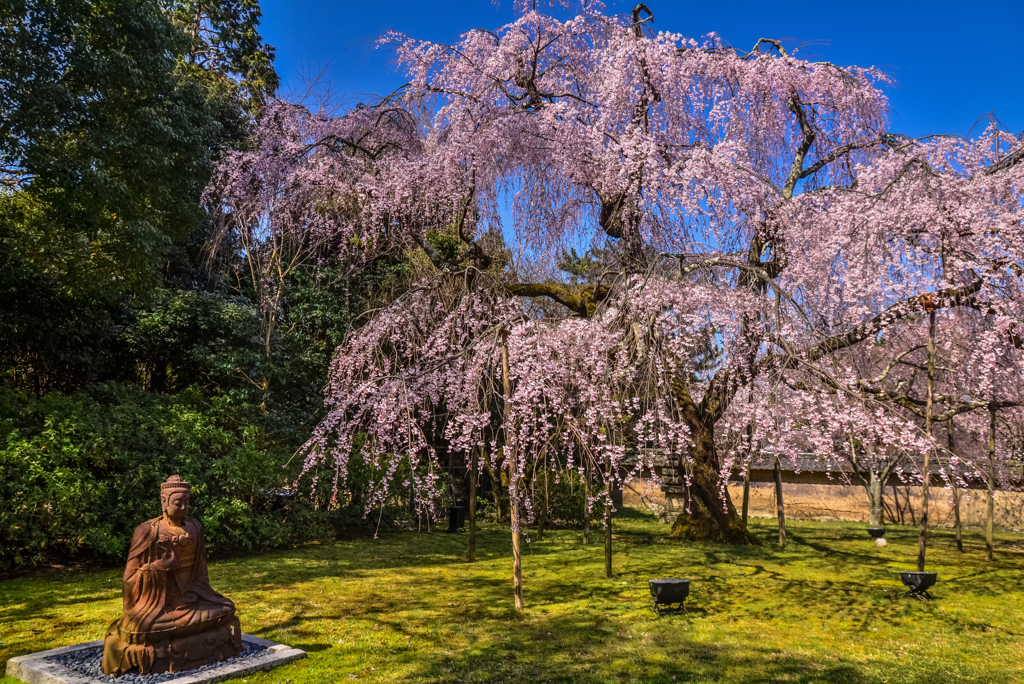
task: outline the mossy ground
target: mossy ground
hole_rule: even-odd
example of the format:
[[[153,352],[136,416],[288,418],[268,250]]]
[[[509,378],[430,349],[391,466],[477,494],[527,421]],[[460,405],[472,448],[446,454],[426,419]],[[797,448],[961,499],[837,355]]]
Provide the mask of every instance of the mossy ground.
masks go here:
[[[397,532],[381,538],[341,542],[210,563],[211,585],[237,602],[244,631],[308,650],[309,659],[245,679],[247,684],[345,682],[814,682],[1024,682],[1024,535],[1000,534],[996,562],[986,563],[980,533],[969,532],[965,555],[957,552],[949,531],[932,533],[928,564],[941,578],[930,603],[900,599],[899,569],[914,569],[917,534],[914,528],[889,527],[889,547],[877,550],[860,524],[790,522],[790,545],[779,550],[773,520],[752,521],[752,530],[766,543],[761,547],[665,542],[668,527],[641,513],[627,510],[617,519],[613,580],[603,578],[603,547],[599,536],[587,547],[578,531],[554,531],[526,546],[524,564],[526,611],[512,610],[509,534],[493,524],[481,530],[478,563],[466,563],[466,534]],[[13,656],[99,638],[120,610],[120,570],[49,572],[0,582],[0,663]],[[688,615],[658,617],[651,611],[646,579],[673,576],[693,579]]]

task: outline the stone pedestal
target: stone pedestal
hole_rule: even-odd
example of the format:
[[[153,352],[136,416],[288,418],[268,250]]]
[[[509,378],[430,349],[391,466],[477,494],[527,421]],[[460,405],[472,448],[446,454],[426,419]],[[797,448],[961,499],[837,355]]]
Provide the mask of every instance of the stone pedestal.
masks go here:
[[[263,649],[251,656],[231,662],[224,662],[199,671],[186,672],[170,680],[169,684],[210,684],[230,679],[238,679],[259,671],[266,671],[306,657],[305,651],[249,635],[241,635],[242,642]],[[91,675],[74,671],[56,661],[62,656],[87,651],[97,653],[104,643],[103,639],[10,658],[7,663],[6,675],[29,684],[104,684],[103,680]]]

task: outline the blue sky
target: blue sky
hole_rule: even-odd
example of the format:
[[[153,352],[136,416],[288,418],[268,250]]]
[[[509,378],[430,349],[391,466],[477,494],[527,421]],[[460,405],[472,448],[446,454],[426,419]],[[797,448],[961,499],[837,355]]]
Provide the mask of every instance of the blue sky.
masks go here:
[[[1024,50],[1019,35],[1024,26],[1024,0],[996,0],[986,3],[930,1],[780,3],[737,1],[700,3],[660,0],[647,0],[656,20],[653,28],[676,32],[695,39],[713,30],[734,46],[748,51],[759,37],[781,38],[791,48],[805,42],[804,54],[842,64],[882,67],[896,79],[896,86],[886,90],[892,105],[892,130],[917,137],[936,132],[966,135],[979,118],[993,111],[1014,134],[1024,130]],[[451,43],[470,27],[497,28],[513,19],[513,1],[463,0],[360,2],[320,0],[262,0],[264,38],[277,48],[277,69],[282,78],[282,95],[301,88],[301,71],[326,67],[325,77],[342,100],[350,105],[390,91],[404,82],[393,66],[390,52],[375,48],[375,40],[390,28],[424,40]],[[609,11],[627,13],[635,2],[608,2]]]

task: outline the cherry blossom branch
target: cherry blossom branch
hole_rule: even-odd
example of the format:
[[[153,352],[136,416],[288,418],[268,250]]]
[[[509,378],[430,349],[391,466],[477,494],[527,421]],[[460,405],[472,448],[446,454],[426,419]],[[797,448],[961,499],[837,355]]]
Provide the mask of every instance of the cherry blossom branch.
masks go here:
[[[828,337],[812,347],[801,353],[801,357],[814,361],[873,336],[887,327],[913,313],[923,310],[932,305],[941,308],[957,306],[963,306],[969,296],[979,291],[985,282],[979,279],[971,283],[958,288],[950,288],[926,295],[907,298],[889,307],[882,312],[845,333]]]
[[[800,316],[808,325],[812,325],[810,319],[798,302],[781,288],[764,268],[722,257],[711,257],[682,268],[682,260],[687,255],[682,255],[667,253],[660,253],[657,258],[674,258],[680,260],[680,277],[684,277],[695,270],[717,266],[721,266],[737,269],[754,275],[774,292],[778,296],[786,300],[797,311]],[[651,271],[649,269],[648,278]]]
[[[875,378],[863,381],[864,383],[871,384],[877,384],[885,380],[893,369],[899,364],[903,358],[913,352],[926,347],[923,345],[916,345],[899,354],[893,361],[888,364],[882,372],[877,376]]]
[[[771,370],[776,373],[803,365],[812,368],[809,364],[876,335],[887,327],[915,312],[934,305],[938,307],[962,305],[965,298],[981,289],[984,281],[979,280],[959,288],[952,288],[927,295],[909,298],[892,305],[883,312],[844,333],[827,337],[809,348],[798,350],[779,336],[770,336],[786,353],[780,357],[776,354],[769,354],[756,365],[749,376],[744,376],[731,367],[724,368],[712,378],[698,410],[709,419],[717,419],[728,407],[737,390],[762,373]],[[910,403],[905,397],[899,400]]]
[[[999,172],[1011,168],[1024,159],[1024,146],[1022,146],[996,163],[985,169],[984,175],[993,175]]]
[[[796,116],[802,135],[802,139],[796,150],[789,175],[782,189],[782,194],[785,199],[791,199],[797,183],[802,177],[803,166],[806,155],[816,139],[816,133],[807,119],[796,90],[792,88],[787,97],[787,105],[790,111]]]
[[[759,48],[762,44],[769,44],[777,50],[782,57],[789,57],[788,53],[782,45],[780,41],[776,39],[762,38],[757,41],[747,56],[760,55]],[[770,53],[771,48],[767,51]]]
[[[837,148],[803,170],[799,175],[799,179],[807,178],[831,163],[837,160],[852,151],[877,146],[881,142],[878,140],[870,140],[866,141],[854,142],[845,144]]]

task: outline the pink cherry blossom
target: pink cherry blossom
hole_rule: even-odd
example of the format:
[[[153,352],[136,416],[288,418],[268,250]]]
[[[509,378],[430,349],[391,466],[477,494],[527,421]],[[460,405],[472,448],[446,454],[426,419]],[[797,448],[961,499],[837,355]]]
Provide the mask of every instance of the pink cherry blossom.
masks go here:
[[[803,58],[773,41],[761,41],[748,53],[725,45],[713,34],[697,42],[588,5],[566,21],[523,7],[517,20],[497,31],[468,30],[454,46],[386,35],[410,81],[398,95],[335,117],[282,103],[268,107],[254,150],[227,155],[209,192],[225,222],[317,241],[356,264],[381,253],[427,254],[421,277],[408,291],[371,317],[337,352],[326,393],[328,415],[304,449],[306,471],[330,465],[336,489],[345,476],[357,433],[367,433],[362,455],[380,474],[366,505],[381,505],[404,458],[413,466],[409,485],[425,510],[437,499],[438,442],[465,458],[514,459],[521,474],[546,453],[553,467],[580,469],[585,459],[614,478],[649,471],[656,453],[680,459],[698,514],[710,518],[718,538],[745,538],[724,482],[760,448],[787,458],[810,452],[836,469],[858,444],[878,445],[874,453],[906,455],[904,475],[913,479],[918,456],[938,446],[923,430],[923,355],[929,306],[938,308],[935,421],[954,419],[968,431],[988,405],[1014,413],[1021,397],[1024,141],[992,126],[976,139],[940,136],[916,141],[888,131],[884,72]],[[566,246],[600,245],[619,243],[600,280],[572,288],[553,267]],[[942,461],[952,480],[975,476],[975,454],[970,449]],[[427,238],[431,229],[456,235],[463,251],[445,259]],[[507,334],[512,392],[504,397],[499,360],[503,334]],[[498,247],[502,232],[511,239],[510,251]]]

